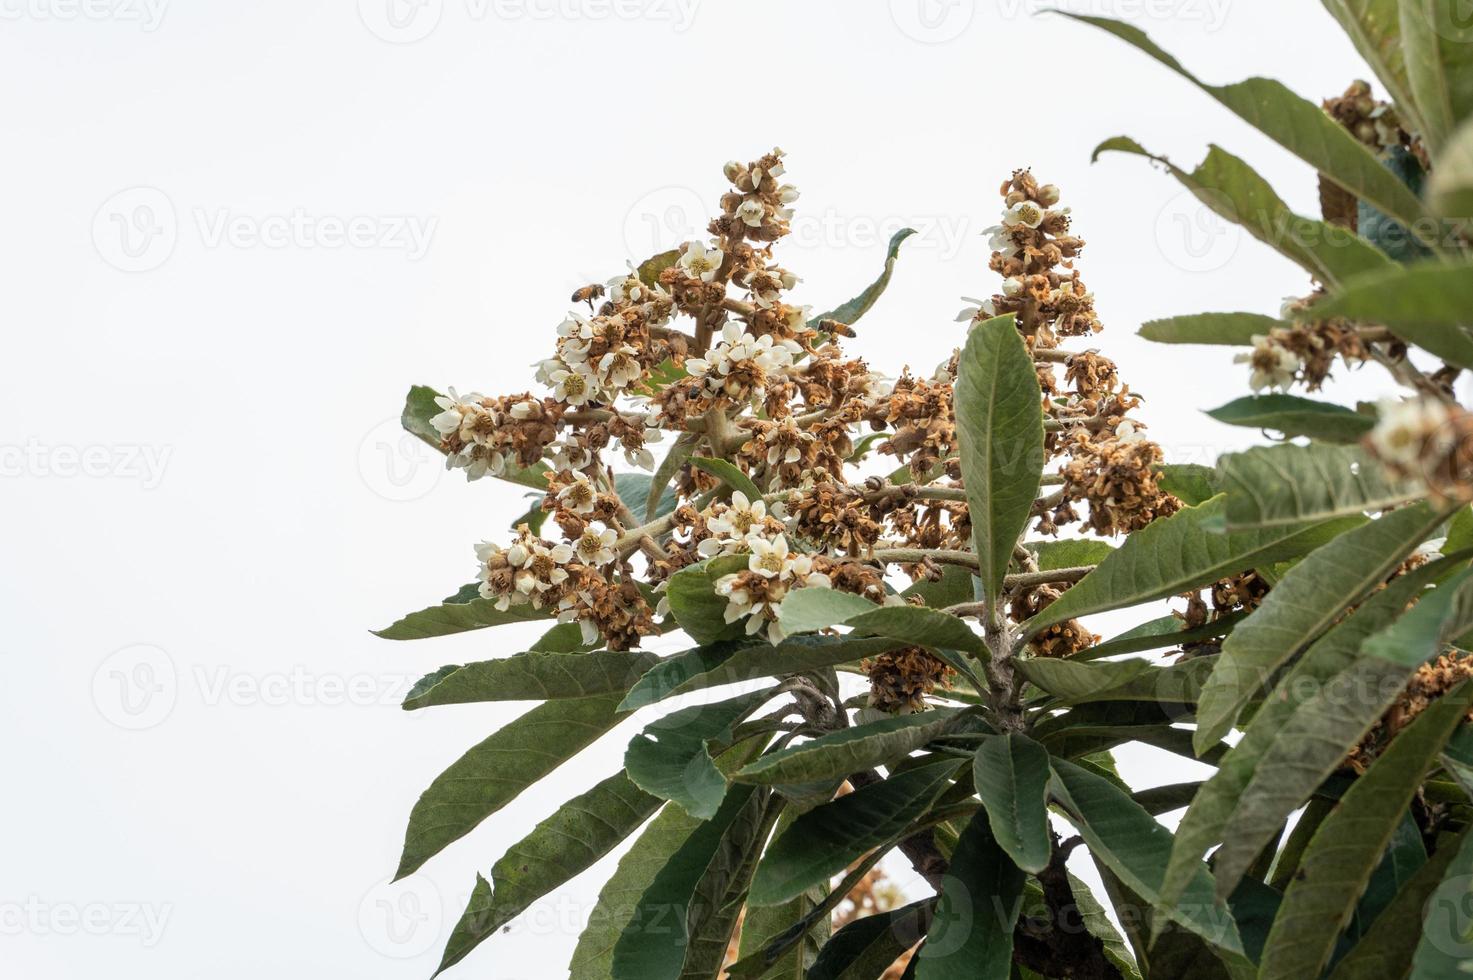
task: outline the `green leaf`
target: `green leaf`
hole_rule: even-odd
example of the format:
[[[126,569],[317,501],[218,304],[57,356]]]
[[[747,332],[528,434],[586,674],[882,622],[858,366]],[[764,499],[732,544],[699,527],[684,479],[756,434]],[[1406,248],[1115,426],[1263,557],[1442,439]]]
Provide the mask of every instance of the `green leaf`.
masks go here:
[[[880,276],[857,296],[840,306],[811,318],[808,323],[809,328],[818,329],[822,320],[831,319],[852,326],[875,304],[889,284],[898,256],[900,245],[907,238],[916,233],[914,229],[904,228],[895,233],[888,243],[884,267]]]
[[[613,951],[611,980],[673,980],[680,977],[692,936],[698,934],[705,918],[720,913],[719,900],[725,896],[728,884],[756,842],[754,833],[760,824],[764,798],[761,792],[749,787],[734,788],[713,818],[698,825],[655,875],[640,898]]]
[[[1401,975],[1412,960],[1422,934],[1424,910],[1467,837],[1466,833],[1439,841],[1436,852],[1421,866],[1388,906],[1373,921],[1370,928],[1330,973],[1330,980],[1378,980]],[[1434,916],[1441,909],[1433,908]]]
[[[601,651],[594,653],[523,653],[504,659],[474,663],[456,668],[445,674],[437,673],[438,681],[422,690],[413,691],[402,706],[408,710],[437,705],[495,701],[538,700],[581,698],[613,693],[624,693],[658,658],[645,651]]]
[[[814,963],[831,930],[831,916],[823,911],[828,894],[825,888],[816,885],[789,902],[778,906],[754,906],[746,909],[741,930],[739,955],[741,960],[757,960],[763,963],[762,976],[775,980],[803,980],[807,971]],[[783,811],[777,830],[779,834],[792,822],[792,808]],[[729,975],[735,977],[739,974],[733,969]]]
[[[1337,936],[1347,926],[1356,903],[1427,769],[1473,702],[1473,686],[1465,685],[1443,696],[1397,736],[1361,778],[1354,783],[1318,829],[1286,891],[1263,953],[1260,976],[1264,980],[1317,976],[1330,958]]]
[[[1473,118],[1463,123],[1439,156],[1428,183],[1427,192],[1430,205],[1440,216],[1451,219],[1473,220]]]
[[[506,925],[538,899],[585,871],[637,829],[658,809],[662,801],[639,790],[621,771],[564,804],[498,860],[490,871],[495,887],[479,874],[467,909],[451,935],[437,973],[460,961],[480,943]]]
[[[690,460],[691,465],[717,478],[734,490],[743,493],[750,502],[761,500],[763,493],[750,478],[736,465],[724,459],[716,459],[700,457],[694,457]]]
[[[1438,656],[1449,643],[1473,627],[1473,569],[1465,569],[1435,589],[1395,623],[1368,640],[1363,647],[1364,653],[1410,668],[1416,668]]]
[[[1097,564],[1116,550],[1114,546],[1101,540],[1090,538],[1080,538],[1026,542],[1024,546],[1035,555],[1041,572]]]
[[[927,898],[896,909],[860,918],[840,929],[824,947],[805,980],[870,980],[883,976],[888,967],[925,936],[937,899]]]
[[[1198,868],[1202,855],[1217,841],[1227,842],[1214,859],[1226,892],[1245,872],[1288,818],[1341,762],[1402,688],[1392,678],[1387,665],[1359,655],[1364,640],[1395,620],[1432,577],[1446,570],[1448,562],[1439,562],[1401,576],[1324,634],[1305,653],[1277,687],[1276,696],[1264,701],[1239,741],[1197,795],[1177,828],[1177,844],[1163,890],[1166,900],[1173,900]],[[1343,691],[1369,691],[1372,696],[1345,697]],[[1272,767],[1262,761],[1272,753],[1277,763]]]
[[[736,773],[733,778],[739,782],[765,784],[799,784],[846,777],[861,770],[892,765],[941,735],[953,730],[962,719],[971,717],[976,711],[971,708],[940,708],[912,714],[893,716],[838,731],[764,755]]]
[[[973,759],[974,780],[996,843],[1020,869],[1036,874],[1047,866],[1050,855],[1049,825],[1047,807],[1050,772],[1048,751],[1036,742],[1020,734],[1011,733],[983,741]]]
[[[1473,960],[1473,938],[1470,934],[1468,910],[1473,901],[1473,835],[1465,834],[1440,883],[1426,902],[1426,914],[1421,924],[1420,937],[1412,962],[1410,980],[1448,980],[1467,976],[1469,962]],[[1414,939],[1418,934],[1408,929]]]
[[[962,977],[984,980],[1007,980],[1011,975],[1014,919],[1005,918],[1004,910],[1017,910],[1021,904],[1025,878],[989,830],[989,820],[981,813],[975,815],[964,828],[945,877],[934,921],[918,957],[915,980],[952,980]],[[1039,784],[1039,816],[1044,816],[1043,805],[1048,776],[1048,761],[1044,753]]]
[[[449,635],[495,626],[547,620],[553,611],[547,608],[537,609],[529,604],[513,606],[504,611],[496,609],[496,600],[482,598],[476,593],[477,586],[471,584],[440,604],[408,614],[382,630],[372,631],[379,637],[392,640],[410,640]]]
[[[745,645],[733,642],[692,649],[663,660],[642,675],[629,691],[620,707],[624,711],[631,711],[680,694],[763,677],[802,674],[879,655],[905,645],[904,641],[885,637],[862,638],[821,636],[788,637],[778,645]]]
[[[726,599],[714,593],[715,582],[724,575],[738,572],[747,568],[749,558],[743,555],[714,558],[683,569],[668,580],[667,595],[671,611],[676,621],[698,644],[709,645],[724,639],[733,639],[742,634],[742,627],[738,624],[727,624],[725,620]]]
[[[981,639],[958,617],[933,609],[911,606],[879,606],[860,596],[825,588],[806,588],[792,591],[781,605],[780,620],[787,633],[802,633],[841,625],[850,627],[859,633],[885,636],[928,647],[964,651],[982,657],[988,652]]]
[[[1142,659],[1083,662],[1037,658],[1019,663],[1020,670],[1031,682],[1055,697],[1054,705],[1109,701],[1150,701],[1185,704],[1195,703],[1216,661],[1215,656],[1199,656],[1178,663],[1159,666]]]
[[[613,874],[603,886],[585,929],[579,938],[570,964],[571,980],[610,980],[613,951],[625,927],[632,919],[641,898],[659,872],[702,823],[690,817],[681,809],[672,805],[664,808],[620,860]]]
[[[702,819],[712,819],[727,794],[727,781],[714,762],[708,747],[714,744],[723,747],[733,739],[733,727],[774,696],[775,689],[765,689],[712,704],[700,704],[678,710],[649,724],[631,740],[625,754],[625,770],[633,782],[647,792],[680,805],[692,816]]]
[[[1198,862],[1196,873],[1179,901],[1165,902],[1160,899],[1160,889],[1172,850],[1172,834],[1111,781],[1063,760],[1053,760],[1052,793],[1064,809],[1066,818],[1079,830],[1093,856],[1157,912],[1216,947],[1230,960],[1242,960],[1243,944],[1233,921],[1214,899],[1212,883],[1205,866]]]
[[[1160,343],[1241,346],[1252,346],[1254,337],[1267,335],[1274,329],[1288,329],[1292,324],[1280,319],[1253,313],[1240,312],[1236,313],[1207,313],[1181,316],[1146,322],[1137,333],[1145,339]]]
[[[1259,447],[1224,457],[1218,467],[1227,490],[1226,522],[1229,529],[1299,526],[1306,521],[1321,520],[1385,509],[1416,497],[1420,491],[1414,484],[1392,478],[1379,464],[1358,447],[1315,444],[1304,446],[1288,444],[1269,447]]]
[[[990,604],[999,597],[1013,550],[1028,521],[1039,488],[1045,460],[1041,394],[1032,359],[1011,315],[989,320],[971,327],[959,361],[954,401],[961,470],[966,484],[975,551],[980,559],[983,596]]]
[[[575,622],[557,624],[552,627],[537,641],[528,648],[532,653],[588,653],[598,649],[598,640],[591,644],[583,642],[581,626]]]
[[[1082,662],[1131,653],[1177,646],[1214,639],[1228,634],[1247,614],[1241,611],[1220,616],[1199,627],[1187,627],[1181,618],[1171,615],[1152,620],[1101,643],[1075,654],[1072,660]]]
[[[1279,82],[1259,77],[1227,85],[1208,85],[1195,76],[1136,27],[1112,19],[1064,13],[1070,18],[1092,24],[1126,41],[1202,89],[1221,104],[1350,193],[1412,227],[1426,215],[1420,201],[1357,140],[1315,104],[1299,96]]]
[[[1412,91],[1401,37],[1399,0],[1323,0],[1323,5],[1341,25],[1362,57],[1371,67],[1412,130],[1419,131],[1424,129],[1412,97]]]
[[[1336,443],[1355,443],[1375,425],[1375,418],[1342,406],[1284,394],[1270,394],[1243,397],[1207,412],[1210,417],[1227,424],[1279,431],[1287,437],[1302,436]]]
[[[1473,42],[1473,27],[1458,0],[1400,0],[1400,23],[1410,87],[1424,127],[1423,133],[1436,159],[1458,125],[1473,115],[1473,59],[1467,54]]]
[[[621,473],[615,475],[613,479],[615,493],[633,513],[650,510],[654,486],[653,478],[649,474],[639,473]],[[662,484],[660,495],[654,500],[653,513],[655,518],[662,517],[672,512],[678,504],[678,497],[667,486]]]
[[[1215,468],[1196,464],[1167,464],[1160,467],[1160,486],[1189,506],[1194,506],[1204,503],[1222,491]]]
[[[1385,579],[1441,520],[1425,503],[1392,512],[1382,518],[1349,531],[1309,555],[1291,569],[1252,615],[1236,628],[1223,645],[1215,670],[1208,679],[1198,703],[1198,725],[1194,741],[1202,750],[1219,740],[1232,728],[1242,707],[1256,693],[1266,690],[1274,673],[1311,642],[1352,604]]]
[[[961,764],[957,759],[914,766],[798,816],[789,829],[773,841],[756,872],[749,897],[750,905],[774,905],[786,902],[845,869],[851,862],[872,849],[891,844],[927,811]]]
[[[1202,204],[1225,219],[1240,226],[1326,284],[1334,284],[1363,273],[1393,266],[1391,260],[1382,252],[1350,230],[1293,213],[1268,183],[1240,159],[1212,144],[1204,161],[1190,174],[1176,167],[1167,158],[1152,154],[1127,137],[1116,137],[1101,144],[1094,152],[1095,159],[1105,150],[1139,154],[1166,167]]]
[[[636,270],[636,274],[641,281],[652,288],[658,285],[659,277],[662,272],[678,263],[683,250],[676,248],[659,253],[640,263]]]
[[[1219,532],[1227,504],[1221,495],[1198,506],[1185,508],[1128,536],[1118,550],[1025,625],[1030,636],[1055,623],[1109,609],[1128,607],[1175,595],[1248,569],[1301,555],[1324,543],[1343,529],[1343,525],[1281,526],[1224,534]]]
[[[1451,364],[1466,368],[1473,367],[1473,334],[1466,329],[1473,320],[1473,265],[1466,260],[1453,262],[1424,262],[1356,277],[1334,293],[1304,310],[1299,317],[1316,320],[1338,317],[1383,324],[1399,338],[1432,353]]]
[[[589,698],[549,701],[527,712],[469,750],[436,779],[421,796],[411,812],[396,880],[411,874],[442,849],[471,830],[610,729],[618,719],[615,710],[621,696],[616,694]]]
[[[720,976],[743,913],[746,895],[763,847],[783,809],[782,800],[759,793],[749,817],[728,831],[722,842],[728,858],[717,863],[703,877],[689,906],[690,934],[679,980],[709,980]]]

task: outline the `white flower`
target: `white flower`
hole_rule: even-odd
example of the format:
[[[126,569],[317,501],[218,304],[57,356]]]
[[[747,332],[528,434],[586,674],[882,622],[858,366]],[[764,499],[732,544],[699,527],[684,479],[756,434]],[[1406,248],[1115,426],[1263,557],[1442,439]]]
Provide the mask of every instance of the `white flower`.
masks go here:
[[[1268,387],[1288,390],[1294,382],[1301,363],[1298,356],[1269,336],[1256,335],[1251,338],[1254,345],[1252,351],[1238,354],[1234,358],[1234,363],[1246,363],[1251,366],[1250,387],[1256,392]]]
[[[983,232],[989,239],[989,250],[997,252],[1001,252],[1009,256],[1014,255],[1019,251],[1019,247],[1009,232],[1003,225],[991,226]]]
[[[800,193],[796,186],[789,184],[785,184],[778,187],[777,192],[778,198],[781,203],[785,205],[793,203],[800,197]],[[776,171],[772,175],[777,176]]]
[[[752,553],[749,562],[749,571],[769,579],[779,577],[792,569],[792,558],[784,535],[779,534],[769,542],[755,537],[748,541]]]
[[[760,499],[752,503],[744,492],[735,491],[726,509],[719,515],[709,520],[707,526],[713,533],[738,539],[745,539],[756,529],[760,530],[765,522],[767,514],[767,504]]]
[[[636,357],[638,352],[632,346],[624,345],[605,354],[599,361],[598,373],[610,387],[622,390],[637,381],[642,375],[643,371]]]
[[[655,465],[654,456],[649,449],[642,447],[636,449],[625,447],[624,452],[624,458],[629,465],[648,470],[653,470]]]
[[[1412,400],[1383,402],[1380,407],[1379,420],[1367,438],[1370,446],[1381,461],[1410,468],[1419,462],[1428,439],[1435,437],[1451,417],[1448,408],[1440,402],[1430,399],[1410,399]]]
[[[957,315],[956,322],[966,322],[995,317],[995,306],[991,298],[979,299],[965,296],[961,298],[973,305],[963,308]]]
[[[748,197],[736,209],[735,216],[749,227],[758,227],[763,224],[765,217],[765,209],[760,199]]]
[[[512,418],[519,420],[526,420],[534,417],[538,403],[529,399],[524,399],[515,403],[510,407],[509,412]]]
[[[573,406],[581,406],[586,404],[597,396],[597,385],[595,380],[587,371],[585,365],[576,365],[570,368],[552,371],[547,378],[552,385],[554,397]]]
[[[712,282],[724,259],[724,252],[718,248],[707,249],[704,245],[698,242],[691,242],[680,257],[679,264],[688,275],[699,278],[705,282]]]
[[[1129,420],[1124,420],[1119,423],[1115,429],[1115,435],[1117,440],[1124,443],[1143,441],[1145,437],[1137,428],[1135,424]]]
[[[1044,219],[1044,211],[1039,205],[1031,201],[1023,200],[1014,205],[1004,213],[1003,222],[1004,226],[1014,226],[1021,225],[1032,229],[1038,227]]]
[[[804,587],[831,588],[832,582],[828,575],[813,571],[813,559],[807,555],[799,555],[793,559],[791,573],[794,579]]]
[[[1018,295],[1023,290],[1023,283],[1020,277],[1010,277],[1003,280],[1001,287],[1003,295],[1010,298]]]
[[[431,426],[442,435],[447,436],[460,430],[465,419],[480,407],[476,404],[483,396],[473,393],[462,398],[452,386],[448,391],[448,395],[436,396],[434,400],[436,405],[443,410],[430,419]]]
[[[585,469],[593,463],[592,454],[571,437],[561,440],[550,445],[553,452],[551,459],[553,468],[561,472]]]
[[[597,492],[590,480],[581,473],[575,476],[574,481],[558,492],[557,499],[563,508],[575,514],[589,514],[594,511],[597,497]]]
[[[583,533],[577,540],[574,546],[577,556],[583,563],[596,566],[605,565],[615,560],[616,554],[613,547],[618,537],[617,532],[600,522],[589,523]]]
[[[644,298],[647,287],[639,278],[637,272],[630,263],[628,274],[610,279],[607,283],[610,297],[615,304],[621,305],[627,302],[636,303],[641,302]]]

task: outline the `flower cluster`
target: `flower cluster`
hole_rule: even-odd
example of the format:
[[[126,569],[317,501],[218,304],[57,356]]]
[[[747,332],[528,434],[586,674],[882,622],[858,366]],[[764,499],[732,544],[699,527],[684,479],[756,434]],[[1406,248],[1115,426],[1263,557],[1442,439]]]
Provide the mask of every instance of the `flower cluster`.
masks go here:
[[[1394,476],[1423,484],[1435,497],[1451,500],[1473,500],[1473,415],[1457,406],[1432,397],[1421,397],[1398,401],[1386,401],[1380,405],[1377,425],[1365,436],[1364,445]]]
[[[949,686],[955,671],[924,647],[912,646],[880,655],[861,664],[870,681],[869,707],[890,714],[911,714],[925,709],[927,697],[939,686]]]
[[[779,534],[771,538],[750,535],[745,542],[750,555],[747,570],[722,576],[715,583],[716,593],[728,600],[724,615],[728,624],[744,621],[747,635],[763,633],[771,644],[780,643],[786,634],[779,617],[782,603],[791,590],[813,587],[829,588],[833,585],[831,577],[818,569],[826,565],[810,555],[791,552],[785,535]]]

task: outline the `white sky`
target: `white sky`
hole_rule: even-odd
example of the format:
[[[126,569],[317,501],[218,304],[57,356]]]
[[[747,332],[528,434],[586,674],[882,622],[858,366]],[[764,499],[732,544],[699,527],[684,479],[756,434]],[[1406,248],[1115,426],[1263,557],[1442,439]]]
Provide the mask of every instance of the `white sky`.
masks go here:
[[[521,504],[518,490],[453,478],[395,433],[409,384],[524,391],[574,288],[685,237],[721,190],[720,164],[783,145],[800,201],[802,239],[782,253],[820,308],[846,299],[876,274],[890,230],[914,224],[891,288],[850,347],[884,370],[934,365],[957,343],[959,296],[993,292],[982,229],[996,221],[996,186],[1017,165],[1061,185],[1088,247],[1081,266],[1109,330],[1097,342],[1148,401],[1142,415],[1174,461],[1199,461],[1257,438],[1198,414],[1247,390],[1228,350],[1153,347],[1132,336],[1141,320],[1204,309],[1272,312],[1305,278],[1267,249],[1212,224],[1175,184],[1134,157],[1087,161],[1097,141],[1124,132],[1185,165],[1215,140],[1257,165],[1301,212],[1315,210],[1314,176],[1168,71],[1090,27],[1030,14],[1029,0],[683,0],[423,0],[391,17],[390,1],[0,0],[0,116],[7,145],[1,187],[0,513],[5,514],[1,712],[8,738],[0,826],[0,962],[22,977],[427,977],[478,871],[558,804],[614,770],[630,731],[623,728],[395,889],[376,889],[395,867],[408,811],[431,777],[524,706],[475,704],[407,714],[395,707],[409,681],[438,666],[515,652],[530,634],[512,629],[399,645],[366,632],[450,593],[473,575],[472,541],[500,535]],[[1336,92],[1364,69],[1314,1],[1097,0],[1068,6],[1133,19],[1209,81],[1269,73],[1315,99]],[[559,976],[607,863],[551,898],[451,974],[511,980]],[[1149,785],[1189,778],[1189,763],[1125,752],[1126,773]]]

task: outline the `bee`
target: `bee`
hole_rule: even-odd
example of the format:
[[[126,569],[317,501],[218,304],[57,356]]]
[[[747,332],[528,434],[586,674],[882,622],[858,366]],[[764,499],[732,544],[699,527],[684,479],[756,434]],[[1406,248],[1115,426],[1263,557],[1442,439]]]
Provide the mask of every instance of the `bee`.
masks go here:
[[[829,318],[823,318],[817,325],[818,330],[838,336],[852,338],[858,336],[853,328],[848,324]]]
[[[573,292],[570,300],[575,303],[586,302],[592,307],[595,300],[602,298],[605,293],[605,287],[601,284],[595,283],[581,287]]]

